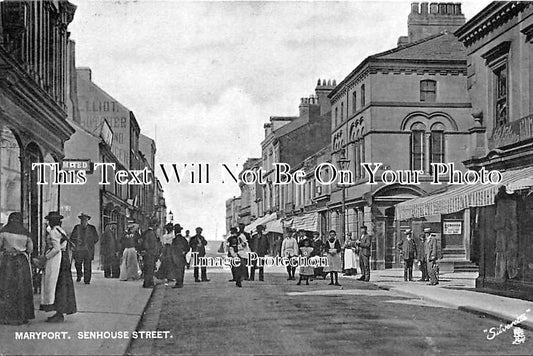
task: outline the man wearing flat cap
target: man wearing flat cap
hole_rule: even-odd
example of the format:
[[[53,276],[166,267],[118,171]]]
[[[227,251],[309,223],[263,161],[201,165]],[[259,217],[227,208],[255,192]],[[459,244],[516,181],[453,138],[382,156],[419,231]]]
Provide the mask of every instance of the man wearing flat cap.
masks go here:
[[[415,242],[412,237],[412,233],[411,229],[407,229],[401,239],[398,243],[397,246],[400,251],[400,255],[404,262],[404,281],[412,281],[412,277],[413,263],[414,259],[417,255],[417,250]]]
[[[364,224],[361,228],[361,236],[355,243],[359,250],[359,254],[360,266],[362,275],[359,280],[368,282],[370,279],[370,266],[371,244],[371,237],[367,232],[367,228]]]
[[[80,220],[80,224],[75,225],[70,237],[74,245],[73,256],[77,273],[77,282],[81,282],[82,276],[85,284],[90,284],[92,272],[92,261],[94,258],[94,245],[99,241],[99,236],[95,226],[88,223],[91,217],[83,212],[78,217]]]
[[[250,248],[252,252],[256,253],[258,257],[265,257],[268,252],[270,248],[268,239],[266,234],[264,234],[265,226],[263,225],[259,225],[256,227],[257,233],[253,234],[250,240]],[[257,259],[253,259],[250,271],[250,280],[254,282],[255,276],[255,269],[259,268],[259,281],[264,281],[264,268],[262,264],[257,268]]]
[[[197,254],[197,257],[205,257],[206,253],[205,247],[207,244],[206,240],[201,234],[203,230],[201,227],[196,227],[196,235],[192,236],[189,241],[190,251]],[[194,267],[194,274],[195,282],[208,282],[209,280],[207,277],[207,268],[204,266],[200,268],[197,264]],[[201,281],[199,274],[201,269]],[[191,260],[193,257],[191,254]]]

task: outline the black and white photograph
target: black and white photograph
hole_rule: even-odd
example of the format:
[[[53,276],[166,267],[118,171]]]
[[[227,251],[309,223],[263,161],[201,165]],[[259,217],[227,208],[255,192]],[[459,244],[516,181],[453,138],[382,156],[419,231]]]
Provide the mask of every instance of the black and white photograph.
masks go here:
[[[533,2],[472,0],[437,2],[394,0],[251,0],[0,0],[0,355],[533,355]]]

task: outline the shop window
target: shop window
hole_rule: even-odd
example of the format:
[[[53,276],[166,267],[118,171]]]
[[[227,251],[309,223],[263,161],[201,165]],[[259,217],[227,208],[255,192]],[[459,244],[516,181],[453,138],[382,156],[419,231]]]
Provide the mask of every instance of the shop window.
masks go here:
[[[429,102],[435,102],[436,100],[436,81],[432,80],[424,80],[420,81],[420,101]]]
[[[20,158],[21,154],[18,142],[14,134],[8,127],[0,125],[0,213],[0,223],[3,227],[7,222],[7,218],[11,212],[21,212],[21,169]]]

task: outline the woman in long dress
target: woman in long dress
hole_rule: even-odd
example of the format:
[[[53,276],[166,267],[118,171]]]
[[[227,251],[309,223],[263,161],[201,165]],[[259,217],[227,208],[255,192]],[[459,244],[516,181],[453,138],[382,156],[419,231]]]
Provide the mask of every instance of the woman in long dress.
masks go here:
[[[306,285],[309,285],[309,278],[314,276],[314,267],[310,263],[310,259],[312,255],[314,249],[311,245],[309,239],[304,239],[302,242],[302,246],[300,249],[300,256],[305,260],[305,264],[299,267],[299,280],[296,285],[301,285],[302,280],[306,280]]]
[[[172,243],[176,236],[174,232],[174,227],[172,223],[168,223],[165,227],[166,233],[161,238],[162,249],[161,252],[161,264],[155,276],[159,279],[166,279],[169,281],[176,278],[176,274],[172,257]]]
[[[56,313],[45,321],[50,322],[64,322],[64,314],[72,314],[77,312],[75,293],[71,271],[71,265],[68,250],[68,238],[66,233],[61,227],[61,221],[63,217],[56,211],[52,211],[44,218],[48,221],[47,234],[47,246],[45,254],[46,260],[42,281],[41,298],[40,310],[47,311],[55,311]]]
[[[124,249],[122,256],[122,262],[120,268],[120,272],[119,279],[122,281],[133,280],[137,280],[139,277],[139,270],[140,270],[137,257],[137,252],[135,248],[135,240],[134,227],[130,226],[122,242]]]
[[[342,271],[341,248],[340,242],[336,237],[336,233],[334,230],[330,230],[329,234],[329,238],[325,244],[325,251],[327,254],[327,258],[328,266],[324,267],[324,272],[330,273],[331,283],[330,281],[329,285],[333,285],[340,286],[338,282],[338,273]]]
[[[33,248],[33,244],[28,232],[23,226],[21,213],[15,212],[9,215],[8,222],[0,231],[0,324],[19,325],[28,323],[28,319],[35,319],[33,299],[33,294],[30,263],[29,258]]]
[[[359,263],[356,249],[357,249],[354,236],[350,236],[350,237],[346,242],[344,248],[344,265],[345,275],[352,276],[357,275],[357,267]]]

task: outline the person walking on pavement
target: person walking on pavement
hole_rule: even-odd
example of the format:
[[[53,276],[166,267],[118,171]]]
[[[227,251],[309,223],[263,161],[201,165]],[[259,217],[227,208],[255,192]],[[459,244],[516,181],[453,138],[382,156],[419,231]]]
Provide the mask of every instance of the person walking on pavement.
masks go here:
[[[246,242],[248,247],[250,246],[250,234],[245,231],[245,224],[243,223],[239,223],[239,239]],[[241,257],[241,258],[245,259],[245,263],[244,261],[245,267],[244,275],[243,279],[245,280],[249,280],[248,260],[248,256],[243,253]]]
[[[169,268],[169,278],[177,280],[175,284],[172,288],[182,288],[183,286],[184,277],[186,262],[186,256],[190,249],[189,244],[185,237],[181,234],[182,228],[179,223],[174,226],[175,237],[172,241],[171,248],[171,258],[172,264]]]
[[[135,248],[135,239],[136,239],[134,231],[135,227],[133,224],[128,227],[128,230],[125,235],[123,239],[121,244],[124,249],[122,252],[122,261],[120,267],[120,273],[119,278],[121,281],[136,280],[139,278],[139,266],[137,258],[137,252]]]
[[[296,267],[292,267],[291,259],[298,255],[299,248],[298,243],[295,237],[296,233],[291,234],[287,233],[285,238],[282,243],[281,250],[281,256],[289,259],[289,263],[287,265],[288,280],[295,280],[295,275]]]
[[[329,234],[329,238],[325,244],[325,251],[327,255],[327,259],[328,265],[324,268],[324,272],[330,273],[330,277],[331,281],[329,285],[341,286],[338,281],[338,273],[342,271],[341,248],[340,240],[337,239],[335,230],[330,230]]]
[[[230,230],[230,235],[228,239],[228,251],[229,257],[233,258],[231,270],[232,270],[232,275],[237,287],[242,287],[242,281],[246,267],[239,253],[241,248],[239,236],[238,229],[233,226]]]
[[[192,253],[196,253],[198,257],[205,257],[206,253],[205,247],[207,244],[206,240],[201,234],[203,230],[201,227],[196,227],[196,235],[190,238],[189,242],[189,246]],[[207,277],[207,268],[204,266],[200,267],[196,264],[194,267],[194,274],[195,282],[208,282],[209,280]],[[201,270],[201,281],[199,274]]]
[[[142,249],[144,265],[144,279],[143,288],[154,288],[154,280],[155,260],[157,256],[158,250],[158,240],[154,228],[158,223],[156,219],[150,221],[147,230],[144,231],[141,236],[142,244]]]
[[[99,238],[96,227],[88,223],[91,217],[83,212],[77,217],[80,219],[80,223],[75,226],[71,234],[71,240],[74,245],[73,257],[77,274],[77,282],[81,282],[82,276],[85,284],[90,284],[92,273],[92,261],[94,258],[94,245],[98,242]]]
[[[359,257],[360,267],[362,275],[359,280],[368,282],[370,279],[370,266],[371,244],[371,237],[367,232],[367,228],[364,224],[361,227],[362,236],[356,241],[356,245],[359,249]]]
[[[156,278],[163,280],[165,279],[170,280],[169,275],[171,271],[172,262],[171,247],[173,241],[175,237],[174,226],[171,222],[165,225],[165,229],[166,233],[161,237],[161,242],[162,246],[160,260],[161,258],[161,264],[156,274]]]
[[[106,226],[101,238],[101,252],[103,261],[104,273],[104,278],[119,278],[120,274],[120,262],[119,264],[120,245],[116,236],[116,222],[111,220]]]
[[[435,285],[439,284],[438,277],[438,270],[439,268],[437,260],[441,257],[439,255],[438,242],[437,238],[435,234],[430,233],[425,245],[426,251],[426,257],[428,269],[428,273],[430,281],[429,285]]]
[[[417,248],[415,243],[411,235],[412,231],[410,229],[405,230],[405,234],[399,242],[397,246],[400,251],[400,255],[404,262],[404,281],[412,281],[413,263],[414,259],[417,255]]]
[[[429,281],[428,270],[427,265],[426,246],[426,242],[430,234],[431,230],[430,228],[424,228],[424,233],[420,235],[416,242],[417,246],[417,257],[419,268],[422,274],[421,278],[417,281]]]
[[[259,225],[256,227],[257,233],[252,236],[250,242],[250,247],[252,252],[256,253],[258,257],[265,257],[270,249],[268,238],[264,233],[265,228],[263,225]],[[257,259],[253,260],[250,275],[250,280],[254,282],[255,276],[255,271],[258,267],[259,271],[259,281],[264,281],[264,267],[262,263],[259,268],[257,265]]]
[[[46,251],[44,255],[46,259],[44,272],[43,272],[40,310],[47,312],[52,311],[57,312],[52,316],[47,318],[46,322],[64,322],[64,314],[72,314],[77,312],[74,284],[73,285],[71,270],[71,263],[68,250],[69,240],[65,232],[61,227],[61,221],[64,217],[56,211],[52,211],[44,218],[48,221]]]
[[[22,214],[19,212],[14,212],[9,215],[7,224],[0,231],[0,324],[15,325],[27,324],[30,319],[35,318],[30,260],[30,256],[33,251],[33,242],[28,231],[24,228]]]

